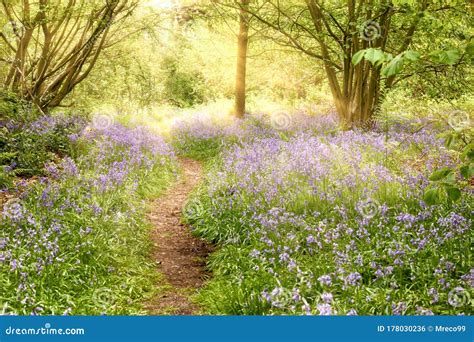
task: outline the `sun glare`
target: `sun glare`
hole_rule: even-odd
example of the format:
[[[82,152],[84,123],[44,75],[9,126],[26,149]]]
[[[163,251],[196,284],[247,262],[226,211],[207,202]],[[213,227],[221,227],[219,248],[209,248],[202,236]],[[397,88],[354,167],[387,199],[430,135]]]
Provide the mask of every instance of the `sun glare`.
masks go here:
[[[146,5],[152,7],[163,9],[168,9],[176,6],[179,4],[179,0],[151,0],[147,2],[146,1]]]

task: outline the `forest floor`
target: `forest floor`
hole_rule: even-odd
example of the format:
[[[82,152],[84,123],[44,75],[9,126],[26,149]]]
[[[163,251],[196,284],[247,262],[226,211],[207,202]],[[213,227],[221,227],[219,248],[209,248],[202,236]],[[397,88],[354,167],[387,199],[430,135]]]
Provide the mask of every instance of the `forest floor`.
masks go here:
[[[195,188],[202,178],[203,172],[201,163],[195,160],[182,158],[180,162],[183,173],[177,183],[172,187],[161,197],[153,202],[151,211],[149,215],[149,219],[153,225],[152,238],[154,245],[152,256],[157,263],[159,272],[165,276],[166,285],[161,284],[162,291],[146,305],[149,315],[160,315],[164,314],[187,315],[199,314],[200,309],[190,298],[203,284],[209,275],[206,270],[206,258],[213,248],[204,241],[193,236],[189,227],[182,222],[181,213],[191,191]]]

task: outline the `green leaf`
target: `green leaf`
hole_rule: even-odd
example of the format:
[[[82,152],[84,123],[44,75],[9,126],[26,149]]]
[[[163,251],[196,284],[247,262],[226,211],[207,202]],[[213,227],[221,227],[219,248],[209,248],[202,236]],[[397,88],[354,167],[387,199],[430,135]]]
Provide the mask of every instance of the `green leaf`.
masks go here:
[[[446,138],[445,142],[445,146],[447,149],[451,149],[451,148],[454,144],[455,143],[455,139],[453,134],[449,134]]]
[[[288,142],[290,139],[285,133],[281,132],[280,131],[279,135],[282,140]]]
[[[431,53],[430,55],[434,61],[443,64],[452,65],[458,62],[461,56],[461,53],[459,49],[455,49],[443,50],[438,50]]]
[[[370,48],[366,50],[364,57],[364,58],[373,64],[377,63],[378,62],[383,62],[384,58],[384,53],[380,49]]]
[[[382,69],[382,73],[384,76],[389,77],[397,74],[402,70],[403,66],[403,60],[401,55],[398,55],[392,60]]]
[[[412,62],[416,61],[420,59],[421,55],[419,52],[410,50],[408,50],[404,52],[403,57],[407,60],[411,62]]]
[[[352,63],[355,65],[359,64],[362,60],[363,59],[366,52],[365,48],[364,50],[361,50],[354,54],[352,58]]]
[[[444,181],[447,183],[455,183],[456,181],[456,177],[454,173],[455,172],[451,172],[445,177]]]
[[[434,187],[425,191],[424,198],[424,200],[427,204],[432,205],[433,205],[439,202],[440,196],[439,192],[439,188],[435,187]]]
[[[469,42],[466,47],[466,51],[467,55],[471,57],[471,58],[474,57],[474,42]]]
[[[456,201],[461,197],[461,192],[458,188],[454,187],[447,187],[446,190],[446,192],[448,196],[451,200]]]
[[[474,161],[474,150],[471,150],[467,152],[466,155],[468,159],[472,161],[473,159]]]
[[[467,158],[468,160],[473,161],[474,159],[474,144],[469,144],[463,149],[462,156]]]
[[[463,177],[468,180],[469,179],[473,176],[474,176],[474,169],[472,166],[472,165],[467,164],[460,167],[460,172]]]
[[[449,174],[453,172],[452,171],[450,168],[442,168],[432,173],[430,177],[429,178],[430,181],[438,181],[444,178]]]
[[[446,51],[444,56],[442,57],[446,57],[441,61],[444,62],[447,64],[452,65],[458,62],[461,56],[461,53],[459,49],[452,49]]]

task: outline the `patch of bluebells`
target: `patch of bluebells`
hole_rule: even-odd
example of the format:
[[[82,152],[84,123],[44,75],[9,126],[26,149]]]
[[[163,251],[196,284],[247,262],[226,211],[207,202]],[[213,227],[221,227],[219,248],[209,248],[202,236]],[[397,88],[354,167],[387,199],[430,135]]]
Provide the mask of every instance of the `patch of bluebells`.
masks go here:
[[[472,233],[472,193],[465,191],[460,202],[429,206],[421,200],[432,169],[455,164],[455,158],[445,149],[433,130],[424,129],[411,134],[394,129],[388,132],[338,131],[320,131],[294,127],[283,137],[280,131],[262,135],[240,136],[239,143],[227,147],[208,176],[209,181],[199,194],[201,202],[206,210],[188,217],[196,232],[222,245],[214,260],[234,260],[236,264],[230,269],[226,262],[213,262],[215,278],[202,293],[208,303],[210,298],[217,298],[216,312],[234,314],[309,314],[332,315],[383,314],[472,314],[469,292],[472,286],[473,265],[467,254],[470,249],[468,236]],[[462,292],[458,297],[468,298],[462,302],[450,300],[453,291]],[[242,254],[236,256],[236,243]]]
[[[60,131],[66,131],[69,129],[72,131],[76,131],[78,127],[86,127],[87,121],[82,116],[74,115],[69,115],[62,113],[57,113],[54,115],[44,115],[39,117],[35,120],[26,124],[24,128],[36,134],[45,135]]]
[[[118,264],[118,260],[127,248],[131,248],[138,243],[140,234],[146,239],[148,235],[140,222],[142,214],[138,189],[152,176],[158,179],[170,177],[176,172],[174,152],[165,141],[142,127],[128,128],[118,124],[99,131],[87,127],[80,136],[74,138],[80,152],[78,158],[64,157],[58,165],[50,163],[45,167],[49,174],[5,204],[1,214],[0,231],[0,282],[2,290],[0,306],[7,305],[10,312],[21,314],[74,314],[129,313],[134,311],[130,305],[117,305],[120,294],[128,291],[122,280],[126,276],[140,297],[139,280],[135,284],[132,276],[126,275],[127,265]],[[43,131],[50,129],[50,121],[45,119],[34,124],[32,129]],[[106,289],[107,300],[97,300],[96,293]],[[141,258],[138,263],[145,263]]]
[[[291,135],[297,132],[319,133],[324,132],[333,132],[338,130],[338,121],[334,113],[322,116],[311,115],[305,112],[300,112],[292,115],[291,117],[285,113],[279,113],[274,120],[269,114],[257,114],[247,115],[242,119],[237,119],[233,117],[220,118],[217,120],[211,116],[203,114],[192,116],[185,119],[177,120],[171,128],[171,134],[173,139],[173,143],[178,152],[195,156],[200,156],[192,153],[196,150],[203,149],[212,150],[214,154],[234,143],[259,139],[266,137],[271,138],[278,138],[284,135]]]

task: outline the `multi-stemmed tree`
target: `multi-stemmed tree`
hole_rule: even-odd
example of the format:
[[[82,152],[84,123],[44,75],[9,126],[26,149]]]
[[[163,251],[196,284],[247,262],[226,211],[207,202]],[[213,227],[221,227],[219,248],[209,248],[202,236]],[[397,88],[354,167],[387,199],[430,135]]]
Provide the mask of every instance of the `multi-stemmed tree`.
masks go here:
[[[21,98],[30,101],[43,111],[56,106],[82,81],[86,78],[93,68],[103,50],[113,43],[111,40],[114,36],[119,37],[120,27],[119,23],[131,13],[138,3],[134,0],[79,1],[73,0],[64,1],[58,0],[41,0],[34,2],[26,0],[22,2],[3,0],[1,4],[3,14],[0,18],[0,23],[3,27],[0,36],[1,77],[4,89],[18,94]]]
[[[469,5],[467,1],[413,0],[338,0],[334,1],[316,0],[255,0],[245,6],[235,0],[217,2],[246,11],[253,18],[258,19],[251,22],[260,26],[254,29],[269,28],[276,33],[272,39],[285,46],[294,48],[319,61],[324,69],[338,115],[346,127],[370,125],[374,114],[377,110],[386,91],[395,85],[399,80],[420,72],[432,71],[447,65],[458,65],[468,60],[462,57],[472,49],[468,37],[460,37],[459,32],[468,28]],[[445,23],[450,17],[458,23],[457,27],[440,27],[435,23],[441,18]],[[404,66],[417,63],[423,64],[423,68],[407,73],[402,73]],[[450,40],[451,46],[445,46],[441,36],[431,37],[433,32],[455,38]]]

